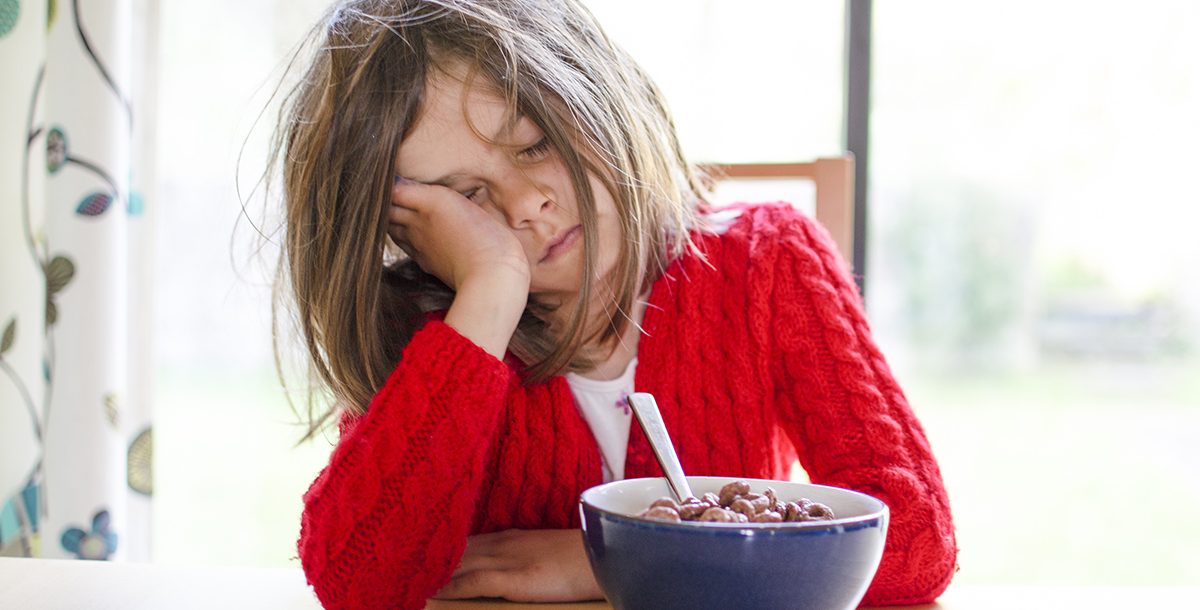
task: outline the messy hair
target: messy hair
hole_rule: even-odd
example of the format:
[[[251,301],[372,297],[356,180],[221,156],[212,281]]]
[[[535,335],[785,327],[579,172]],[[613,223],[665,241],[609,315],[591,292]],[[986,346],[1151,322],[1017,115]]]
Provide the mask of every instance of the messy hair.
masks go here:
[[[417,120],[428,80],[452,61],[467,65],[472,75],[492,84],[508,105],[508,121],[525,116],[543,131],[571,178],[578,203],[585,252],[581,297],[563,330],[552,333],[532,298],[508,347],[525,365],[523,382],[537,384],[565,370],[585,370],[595,364],[595,352],[581,348],[618,338],[626,329],[634,300],[648,289],[670,261],[694,246],[687,233],[701,224],[698,210],[704,199],[704,187],[680,148],[672,118],[658,89],[644,71],[606,36],[591,14],[578,0],[345,0],[332,7],[299,53],[312,54],[305,72],[283,102],[272,151],[272,166],[281,173],[286,235],[276,282],[276,351],[280,350],[278,315],[290,299],[294,321],[307,349],[310,372],[343,408],[360,415],[398,362],[402,350],[430,312],[449,308],[454,292],[389,245],[387,214],[397,151]],[[585,323],[598,258],[595,200],[587,176],[595,176],[615,200],[624,244],[610,279],[616,306],[605,310],[609,322],[597,331]],[[336,408],[316,409],[310,393],[307,415],[310,436],[326,424]]]

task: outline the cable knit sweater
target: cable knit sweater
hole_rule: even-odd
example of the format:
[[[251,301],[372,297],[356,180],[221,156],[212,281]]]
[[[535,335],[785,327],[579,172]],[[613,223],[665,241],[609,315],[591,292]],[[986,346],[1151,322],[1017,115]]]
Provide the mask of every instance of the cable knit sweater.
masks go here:
[[[784,479],[797,456],[813,482],[858,490],[878,497],[890,507],[891,519],[883,560],[863,603],[867,605],[923,603],[942,593],[956,567],[956,547],[947,494],[924,433],[873,341],[855,287],[823,228],[785,205],[747,206],[725,234],[700,234],[697,240],[708,261],[689,255],[674,262],[652,288],[638,352],[635,389],[654,395],[688,474]],[[579,528],[578,497],[584,489],[602,482],[600,453],[563,376],[535,385],[522,385],[519,363],[496,359],[440,321],[430,321],[413,336],[396,368],[361,417],[343,419],[340,442],[306,495],[298,550],[308,581],[327,608],[419,608],[450,579],[470,535],[509,529]],[[644,436],[633,426],[625,470],[628,478],[662,476]]]

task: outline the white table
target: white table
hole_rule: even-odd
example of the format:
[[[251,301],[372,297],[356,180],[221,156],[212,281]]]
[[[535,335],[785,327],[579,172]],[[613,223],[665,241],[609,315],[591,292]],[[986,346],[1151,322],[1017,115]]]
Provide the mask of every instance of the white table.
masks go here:
[[[172,566],[140,563],[115,563],[98,561],[0,558],[0,608],[19,610],[232,610],[240,609],[319,610],[321,606],[308,587],[300,569]]]

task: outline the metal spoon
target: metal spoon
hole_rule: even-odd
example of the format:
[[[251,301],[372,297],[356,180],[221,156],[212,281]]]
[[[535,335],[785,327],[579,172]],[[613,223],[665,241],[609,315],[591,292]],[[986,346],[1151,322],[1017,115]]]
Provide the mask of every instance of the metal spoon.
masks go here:
[[[671,441],[654,398],[650,393],[634,393],[627,397],[638,422],[650,443],[656,457],[678,502],[682,503],[693,495]]]

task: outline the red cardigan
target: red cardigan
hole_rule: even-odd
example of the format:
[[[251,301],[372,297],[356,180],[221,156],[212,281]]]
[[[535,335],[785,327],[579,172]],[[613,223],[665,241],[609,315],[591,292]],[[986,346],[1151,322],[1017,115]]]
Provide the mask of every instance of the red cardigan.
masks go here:
[[[725,234],[701,234],[697,240],[709,263],[690,255],[675,261],[652,288],[639,346],[634,388],[654,395],[688,474],[786,479],[797,456],[813,482],[860,490],[880,498],[890,507],[891,518],[883,560],[863,604],[910,604],[930,601],[944,590],[956,568],[956,547],[947,493],[923,431],[870,335],[856,288],[824,229],[786,205],[748,206]],[[562,376],[531,386],[522,385],[517,363],[499,361],[440,321],[430,321],[409,341],[399,363],[362,417],[344,419],[339,443],[305,497],[298,551],[309,583],[327,608],[422,608],[428,598],[448,582],[470,535],[509,529],[579,528],[577,501],[583,489],[602,483],[600,451]],[[662,476],[645,439],[636,425],[631,433],[625,473],[628,478]]]

